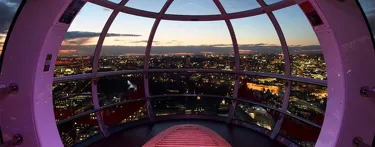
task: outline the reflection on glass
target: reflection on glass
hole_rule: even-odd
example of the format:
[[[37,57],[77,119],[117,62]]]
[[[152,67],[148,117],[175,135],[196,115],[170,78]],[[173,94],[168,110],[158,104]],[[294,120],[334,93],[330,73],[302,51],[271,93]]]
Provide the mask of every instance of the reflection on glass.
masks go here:
[[[283,1],[284,0],[264,0],[265,3],[269,5],[270,4],[271,4]]]
[[[238,103],[235,111],[234,118],[239,120],[248,122],[267,129],[270,130],[272,130],[275,124],[279,114],[276,111],[251,104],[247,103]]]
[[[288,111],[295,115],[299,116],[314,122],[320,125],[322,125],[324,120],[324,116],[326,108],[328,94],[327,87],[296,82],[293,82],[290,98],[289,102]]]
[[[326,79],[326,68],[322,52],[317,38],[308,20],[298,5],[294,5],[286,8],[275,11],[274,13],[281,27],[288,45],[292,64],[292,75],[297,76],[319,79],[323,80]]]
[[[249,71],[262,72],[268,72],[282,74],[284,71],[284,60],[282,50],[278,36],[272,23],[267,15],[263,14],[263,15],[239,19],[235,19],[231,20],[234,28],[239,46],[241,61],[241,70]]]
[[[175,115],[188,115],[192,114],[209,115],[215,115],[227,117],[229,112],[229,108],[231,104],[231,101],[223,99],[217,98],[210,98],[198,96],[194,97],[177,97],[152,99],[151,103],[152,103],[153,110],[156,116]]]
[[[125,4],[125,6],[137,9],[153,12],[159,13],[162,8],[167,1],[168,0],[129,0],[128,3]]]
[[[112,11],[103,7],[90,3],[86,3],[86,4],[79,13],[74,20],[69,28],[68,32],[66,34],[59,51],[55,69],[54,76],[62,76],[80,74],[87,73],[91,72],[92,68],[92,57],[94,54],[95,47],[102,30]]]
[[[235,65],[234,62],[233,47],[229,32],[224,21],[206,22],[188,22],[166,21],[161,21],[157,31],[151,51],[150,68],[156,69],[181,68],[208,69],[233,70]]]
[[[255,102],[260,103],[276,108],[280,108],[282,107],[285,89],[285,82],[279,79],[273,78],[264,77],[252,76],[241,76],[240,78],[240,82],[238,94],[238,97],[244,99],[250,100]]]
[[[375,35],[375,1],[371,0],[359,0],[359,2],[366,16],[371,29],[373,33],[371,34]],[[373,36],[374,37],[375,39],[375,36]]]
[[[104,123],[106,126],[111,127],[117,125],[123,124],[129,122],[147,118],[148,117],[146,105],[146,101],[142,100],[144,101],[139,101],[127,103],[106,109],[100,112],[101,116],[103,117]]]
[[[22,0],[1,0],[0,3],[0,15],[1,13],[0,20],[1,18],[0,25],[0,57],[1,57],[4,45],[5,40],[7,36],[8,31],[11,24],[17,11]]]
[[[170,6],[166,12],[166,14],[170,14],[189,15],[205,15],[220,14],[220,12],[212,0],[174,0],[174,1]]]
[[[105,77],[101,78],[98,82],[98,96],[100,104],[100,106],[104,106],[117,103],[120,102],[134,99],[143,98],[145,97],[144,85],[143,80],[143,75],[141,74],[130,74],[128,75],[124,75],[109,77]]]
[[[110,71],[128,70],[143,69],[144,67],[144,63],[145,51],[147,43],[148,38],[153,24],[155,19],[152,19],[120,13],[116,18],[111,26],[103,44],[100,56],[99,63],[99,72]]]
[[[73,81],[62,83],[57,83],[53,84],[53,100],[55,117],[56,121],[60,121],[70,117],[86,111],[94,109],[93,108],[92,100],[91,87],[91,80],[82,80],[78,81]]]
[[[150,79],[150,95],[177,94],[205,94],[214,95],[229,96],[233,96],[233,91],[234,87],[235,79],[234,75],[230,75],[221,73],[196,73],[192,74],[186,73],[157,73],[149,75]]]
[[[97,119],[95,113],[90,114],[71,121],[67,122],[64,123],[57,126],[60,134],[61,139],[65,147],[70,147],[76,144],[84,141],[100,133],[100,128],[99,128]]]
[[[285,116],[281,127],[279,133],[281,135],[304,147],[314,147],[317,140],[319,136],[320,132],[321,129],[291,117]]]
[[[243,11],[249,10],[261,7],[257,1],[253,0],[219,0],[220,2],[223,6],[227,13],[233,13]]]

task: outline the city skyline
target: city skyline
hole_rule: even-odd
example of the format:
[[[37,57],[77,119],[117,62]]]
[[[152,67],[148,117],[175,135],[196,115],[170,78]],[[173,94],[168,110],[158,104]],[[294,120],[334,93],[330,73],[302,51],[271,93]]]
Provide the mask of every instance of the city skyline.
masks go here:
[[[234,54],[234,52],[232,44],[213,44],[211,45],[187,46],[152,46],[150,55],[198,55],[221,54]],[[118,56],[120,55],[129,56],[133,55],[138,56],[145,56],[146,46],[103,46],[101,56]],[[261,43],[259,44],[239,44],[240,55],[253,54],[282,54],[282,47],[278,45],[270,44],[265,44]],[[67,45],[62,45],[59,51],[59,57],[78,56],[93,56],[96,45],[85,45],[81,46]],[[290,54],[296,54],[300,53],[311,54],[321,54],[321,50],[320,46],[316,45],[310,45],[308,46],[290,46],[288,47]]]

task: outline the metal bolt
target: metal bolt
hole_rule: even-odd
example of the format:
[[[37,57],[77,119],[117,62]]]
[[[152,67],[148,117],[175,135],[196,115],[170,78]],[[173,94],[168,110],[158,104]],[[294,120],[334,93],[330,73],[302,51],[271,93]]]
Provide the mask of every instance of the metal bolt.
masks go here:
[[[369,97],[368,92],[371,91],[369,87],[368,86],[365,86],[361,87],[360,91],[360,95],[364,97]]]
[[[14,137],[15,141],[16,139],[15,145],[19,145],[23,143],[23,138],[20,134],[16,134]]]
[[[8,85],[8,94],[14,94],[18,93],[19,89],[18,85],[16,83],[12,83]]]

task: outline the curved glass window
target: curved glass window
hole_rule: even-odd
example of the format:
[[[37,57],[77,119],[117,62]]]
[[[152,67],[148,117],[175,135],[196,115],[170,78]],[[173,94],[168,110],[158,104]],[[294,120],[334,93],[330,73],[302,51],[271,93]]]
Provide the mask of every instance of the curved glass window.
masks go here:
[[[145,97],[144,85],[143,80],[143,75],[141,74],[127,74],[129,75],[124,75],[109,77],[105,77],[101,78],[98,82],[98,96],[101,108],[103,106],[104,106],[130,100],[132,100]]]
[[[278,112],[259,106],[252,104],[239,102],[241,103],[237,104],[236,111],[235,109],[234,119],[236,119],[254,124],[258,126],[269,130],[273,130],[279,116]]]
[[[321,129],[311,125],[303,122],[297,119],[288,116],[284,116],[284,120],[279,132],[280,135],[292,140],[294,142],[298,144],[303,147],[311,147],[315,146],[316,142],[318,139]]]
[[[220,12],[212,0],[174,0],[174,1],[170,6],[166,12],[166,14],[170,14],[187,15],[205,15],[220,14]]]
[[[91,84],[91,80],[77,80],[79,81],[75,81],[60,83],[54,83],[53,86],[53,100],[55,117],[56,121],[60,121],[78,114],[94,109],[92,102]]]
[[[4,44],[9,30],[12,22],[17,11],[19,7],[22,0],[1,0],[0,3],[0,43],[0,58],[2,57]]]
[[[292,75],[297,76],[319,79],[323,80],[326,79],[326,68],[323,55],[321,51],[321,48],[316,35],[306,17],[298,5],[294,5],[286,8],[275,11],[274,13],[278,21],[285,36],[289,49],[292,66]]]
[[[58,125],[57,127],[60,134],[61,139],[64,145],[64,146],[69,147],[74,146],[74,145],[84,141],[100,134],[100,130],[97,119],[95,113],[91,113],[91,114],[83,116],[79,118]]]
[[[257,1],[255,0],[219,0],[220,2],[223,6],[227,13],[233,13],[242,11],[251,10],[256,8],[260,8],[261,7]]]
[[[302,117],[320,125],[322,125],[324,120],[324,116],[327,104],[328,92],[326,87],[304,83],[294,82],[293,81],[288,108],[288,111],[295,115]]]
[[[202,94],[215,95],[226,96],[230,97],[233,96],[233,91],[234,87],[235,79],[234,75],[225,74],[221,73],[196,73],[192,74],[186,73],[155,73],[149,75],[150,79],[150,95],[178,94],[194,94],[198,95]]]
[[[233,47],[229,32],[224,21],[206,22],[188,22],[166,21],[161,21],[161,22],[155,36],[154,42],[151,51],[150,64],[150,68],[155,69],[182,69],[180,68],[205,69],[230,70],[234,70],[234,60]]]
[[[183,96],[179,97],[171,97],[152,99],[152,106],[156,116],[177,115],[192,115],[196,114],[203,115],[215,115],[227,117],[229,112],[229,109],[231,105],[231,101],[223,99],[217,98],[211,98],[202,96],[186,97]]]
[[[282,50],[280,43],[279,38],[275,30],[273,25],[267,15],[263,14],[257,16],[245,18],[231,20],[234,28],[239,46],[241,62],[241,70],[249,71],[262,72],[266,72],[282,74],[284,71],[284,60]]]
[[[370,29],[372,29],[372,35],[375,35],[375,1],[371,0],[358,0],[367,18],[369,25],[370,25]],[[373,36],[374,38],[375,40],[375,36]]]
[[[68,31],[65,36],[64,40],[61,45],[56,63],[55,71],[54,72],[55,76],[62,76],[89,73],[92,71],[92,57],[94,54],[96,45],[102,30],[112,11],[103,7],[90,3],[86,3],[74,20],[70,26]]]
[[[85,79],[53,84],[53,90],[55,114],[61,137],[66,146],[74,145],[88,138],[100,133],[98,122],[101,127],[111,131],[133,124],[128,122],[140,120],[149,121],[154,117],[158,119],[166,115],[206,115],[201,118],[208,118],[227,119],[221,117],[228,117],[229,112],[234,112],[233,123],[241,123],[257,130],[262,130],[267,136],[271,133],[279,120],[286,118],[280,128],[279,137],[283,136],[303,146],[312,146],[315,142],[319,127],[323,122],[325,109],[327,101],[327,87],[304,83],[304,77],[326,80],[325,65],[317,38],[309,22],[298,6],[294,5],[273,12],[277,18],[287,41],[292,67],[292,75],[285,75],[284,53],[276,30],[266,13],[244,18],[231,19],[239,48],[240,72],[235,71],[235,58],[232,40],[228,27],[224,20],[216,21],[174,21],[162,19],[156,30],[150,50],[146,48],[155,19],[127,14],[120,12],[109,29],[102,46],[98,62],[99,68],[96,77],[89,75],[82,75]],[[93,56],[101,32],[112,11],[89,2],[79,14],[71,26],[61,47],[55,71],[56,76],[72,75],[86,73],[91,73],[91,68]],[[179,15],[221,15],[213,0],[175,0],[167,11],[168,14]],[[227,13],[233,13],[261,8],[256,0],[241,1],[237,0],[220,0]],[[146,0],[130,0],[125,6],[132,8],[159,13],[166,1]],[[94,114],[87,114],[79,119],[69,120],[74,116],[93,109],[93,96],[98,98],[100,109]],[[296,134],[289,126],[295,126],[299,129],[313,132],[305,136]],[[265,0],[267,4],[277,3],[282,0]],[[232,103],[235,98],[237,103],[236,108]],[[121,0],[109,0],[117,3]],[[301,80],[301,82],[296,82],[292,79]],[[95,89],[91,93],[91,86]],[[78,78],[82,76],[73,76]]]
[[[115,19],[109,30],[104,42],[100,55],[99,62],[99,72],[110,71],[128,70],[143,69],[144,67],[144,63],[145,51],[151,29],[154,22],[154,19],[145,18],[122,13],[120,13]]]
[[[125,6],[137,9],[148,11],[155,12],[159,13],[162,8],[167,1],[168,0],[129,0],[128,3],[125,4]]]
[[[112,127],[116,126],[130,122],[148,118],[148,116],[146,106],[146,102],[144,99],[143,101],[139,101],[131,102],[120,105],[107,109],[101,111],[101,117],[102,115],[104,121],[104,125],[108,127]]]
[[[276,108],[281,108],[283,104],[283,100],[285,91],[286,82],[282,80],[274,78],[265,77],[253,76],[241,76],[240,79],[238,94],[238,97],[242,99],[249,100],[255,102],[260,103]]]

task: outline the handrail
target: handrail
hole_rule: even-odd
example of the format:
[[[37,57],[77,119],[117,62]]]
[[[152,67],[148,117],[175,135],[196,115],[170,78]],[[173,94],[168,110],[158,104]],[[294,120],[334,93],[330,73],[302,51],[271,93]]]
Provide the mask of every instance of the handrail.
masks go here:
[[[242,75],[253,76],[270,77],[279,79],[283,80],[299,82],[323,86],[327,86],[327,81],[325,80],[321,80],[309,78],[293,76],[290,76],[272,73],[255,72],[247,71],[235,71],[204,69],[149,69],[143,70],[131,70],[119,71],[99,72],[95,77],[92,73],[86,74],[76,75],[60,77],[55,77],[53,80],[54,83],[66,82],[71,81],[83,79],[91,79],[105,77],[122,75],[127,74],[140,74],[161,73],[218,73],[229,74]]]
[[[81,117],[87,115],[107,109],[113,107],[120,105],[134,102],[139,101],[143,101],[149,99],[163,100],[164,99],[166,100],[169,99],[181,99],[178,97],[195,97],[199,96],[204,98],[205,97],[218,98],[222,98],[224,99],[238,101],[251,104],[258,106],[259,106],[277,111],[277,112],[301,121],[310,125],[314,126],[318,128],[322,128],[323,127],[311,121],[298,116],[292,114],[286,111],[284,111],[280,109],[266,105],[242,98],[236,98],[224,96],[215,95],[197,94],[166,94],[164,95],[156,95],[152,96],[149,98],[143,98],[125,101],[104,106],[99,109],[91,110],[81,113],[63,120],[57,122],[58,125],[62,124]],[[163,99],[159,99],[162,98],[164,98]]]

